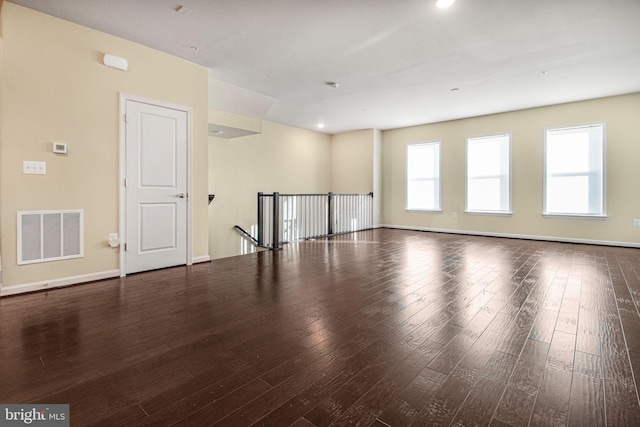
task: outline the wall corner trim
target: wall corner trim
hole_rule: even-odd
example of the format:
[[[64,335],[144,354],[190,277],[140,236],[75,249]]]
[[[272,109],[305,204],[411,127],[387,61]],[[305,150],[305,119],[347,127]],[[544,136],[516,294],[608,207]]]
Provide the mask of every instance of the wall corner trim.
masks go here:
[[[192,263],[195,264],[199,263],[210,262],[211,261],[211,257],[209,255],[206,255],[202,256],[192,257]]]

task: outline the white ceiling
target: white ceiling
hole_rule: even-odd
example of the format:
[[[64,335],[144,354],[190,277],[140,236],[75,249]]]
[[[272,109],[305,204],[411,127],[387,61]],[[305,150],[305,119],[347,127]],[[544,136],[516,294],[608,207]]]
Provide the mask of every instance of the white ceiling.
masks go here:
[[[319,122],[326,124],[322,132],[333,133],[366,128],[386,129],[640,91],[640,0],[459,0],[448,10],[437,9],[431,0],[11,0],[16,3],[196,62],[210,69],[210,107],[314,130]],[[193,10],[186,16],[176,11],[181,4]],[[331,81],[340,83],[336,90],[325,84]]]

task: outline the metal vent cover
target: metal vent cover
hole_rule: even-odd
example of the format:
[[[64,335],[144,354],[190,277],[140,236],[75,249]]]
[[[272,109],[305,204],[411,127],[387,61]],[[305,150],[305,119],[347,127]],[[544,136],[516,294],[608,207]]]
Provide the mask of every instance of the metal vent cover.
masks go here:
[[[36,263],[83,257],[83,229],[84,215],[83,210],[66,210],[62,211],[19,211],[17,217],[18,226],[17,265]]]

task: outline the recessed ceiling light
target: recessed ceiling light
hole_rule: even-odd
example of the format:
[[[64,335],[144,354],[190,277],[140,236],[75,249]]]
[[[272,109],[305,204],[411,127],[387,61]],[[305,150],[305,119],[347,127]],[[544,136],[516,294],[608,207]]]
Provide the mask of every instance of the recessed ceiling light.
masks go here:
[[[326,85],[334,89],[338,88],[339,87],[339,83],[335,82],[326,82]]]
[[[454,2],[456,0],[435,0],[435,3],[438,8],[447,8],[451,6]]]
[[[317,126],[318,129],[320,129],[324,128],[325,125],[322,123],[318,123]]]
[[[198,52],[199,50],[200,49],[196,46],[191,46],[190,49],[194,52]]]
[[[547,76],[548,72],[546,71],[542,71],[541,74],[543,77],[546,76]]]
[[[176,11],[182,15],[186,16],[192,12],[192,9],[182,5],[180,5],[180,6],[176,8]]]

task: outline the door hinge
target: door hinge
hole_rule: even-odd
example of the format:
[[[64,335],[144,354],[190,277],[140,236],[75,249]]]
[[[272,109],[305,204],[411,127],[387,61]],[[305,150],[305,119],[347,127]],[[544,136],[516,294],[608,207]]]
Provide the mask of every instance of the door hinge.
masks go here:
[[[125,124],[128,124],[128,115],[126,114],[124,114],[124,120]]]
[[[127,188],[128,188],[128,180],[126,177],[124,180],[124,187]]]
[[[124,251],[127,251],[127,243],[124,243]]]

